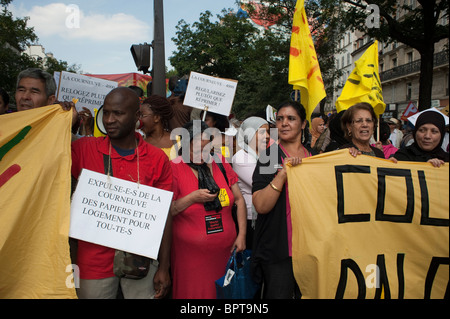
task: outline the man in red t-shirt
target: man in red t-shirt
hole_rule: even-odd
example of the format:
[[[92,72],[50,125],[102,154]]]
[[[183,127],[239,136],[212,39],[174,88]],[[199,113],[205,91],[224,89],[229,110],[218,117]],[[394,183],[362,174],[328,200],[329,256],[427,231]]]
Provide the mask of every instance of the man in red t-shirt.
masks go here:
[[[77,180],[83,168],[105,174],[104,155],[110,155],[113,176],[122,179],[139,183],[172,192],[172,171],[167,156],[159,149],[145,142],[139,133],[135,133],[135,127],[140,115],[139,108],[139,100],[136,94],[129,88],[120,87],[111,91],[105,98],[103,109],[103,123],[108,136],[96,138],[89,137],[78,140],[72,144],[72,177]],[[77,260],[73,262],[78,265],[80,270],[80,287],[77,292],[79,298],[116,298],[120,287],[125,298],[163,298],[168,292],[171,283],[169,273],[171,237],[171,218],[169,214],[160,248],[158,261],[152,261],[148,275],[144,278],[136,280],[116,277],[113,272],[115,249],[110,248],[79,240],[77,247]]]

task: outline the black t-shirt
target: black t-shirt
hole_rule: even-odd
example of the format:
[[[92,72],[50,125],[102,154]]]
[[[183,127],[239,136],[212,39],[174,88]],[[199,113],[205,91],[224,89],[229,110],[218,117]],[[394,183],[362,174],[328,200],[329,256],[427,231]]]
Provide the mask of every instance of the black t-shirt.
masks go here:
[[[282,191],[278,200],[272,211],[267,214],[259,214],[256,221],[254,242],[252,256],[254,263],[275,263],[289,257],[286,214],[286,191],[284,185]],[[278,171],[277,169],[282,167],[282,160],[284,154],[277,144],[274,144],[267,149],[266,156],[260,156],[253,174],[253,178],[252,191],[253,193],[264,188],[271,183]],[[263,171],[269,169],[273,172],[272,173]],[[268,160],[270,156],[274,156],[272,160]]]

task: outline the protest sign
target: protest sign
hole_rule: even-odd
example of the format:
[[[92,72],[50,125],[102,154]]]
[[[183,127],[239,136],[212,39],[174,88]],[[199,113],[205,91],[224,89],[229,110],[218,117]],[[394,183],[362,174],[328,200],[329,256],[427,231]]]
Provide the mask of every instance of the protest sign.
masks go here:
[[[127,181],[84,169],[79,178],[76,190],[72,196],[71,214],[70,237],[112,248],[125,251],[155,259],[157,259],[160,245],[173,193],[144,185]]]
[[[396,164],[391,161],[363,155],[353,158],[346,149],[304,159],[300,165],[287,169],[292,222],[292,253],[294,274],[304,298],[370,298],[401,299],[444,298],[448,292],[449,274],[449,170],[448,163],[437,169],[429,163],[400,162]]]
[[[185,105],[215,113],[227,116],[230,114],[237,86],[237,81],[218,78],[201,74],[195,72],[191,72],[185,97],[184,104]]]
[[[107,94],[113,89],[118,87],[118,83],[116,82],[106,80],[73,73],[62,71],[59,75],[53,76],[60,79],[57,83],[57,100],[62,101],[71,101],[74,99],[78,99],[78,103],[75,105],[78,111],[82,110],[82,107],[87,107],[94,115],[94,109],[99,109],[102,105]]]

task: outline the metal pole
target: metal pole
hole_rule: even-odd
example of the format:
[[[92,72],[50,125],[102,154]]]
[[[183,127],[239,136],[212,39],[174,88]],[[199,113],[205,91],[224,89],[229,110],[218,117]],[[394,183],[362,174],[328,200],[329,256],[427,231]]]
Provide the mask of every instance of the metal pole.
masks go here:
[[[152,74],[153,78],[152,85],[152,94],[161,96],[165,97],[166,95],[165,54],[164,29],[164,21],[163,0],[154,0],[154,29],[153,52],[153,70]]]

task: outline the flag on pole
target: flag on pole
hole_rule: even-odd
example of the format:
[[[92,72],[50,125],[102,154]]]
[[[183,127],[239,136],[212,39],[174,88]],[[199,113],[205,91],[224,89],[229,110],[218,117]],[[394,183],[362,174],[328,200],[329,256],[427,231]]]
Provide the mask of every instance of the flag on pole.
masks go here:
[[[345,84],[342,92],[336,103],[336,108],[338,113],[349,108],[353,105],[358,103],[365,102],[369,103],[374,109],[375,114],[379,116],[384,113],[386,105],[383,100],[381,82],[379,76],[378,49],[378,41],[375,41],[366,51],[359,60],[355,62],[355,68],[348,78]]]
[[[310,120],[311,115],[315,108],[326,95],[318,60],[311,34],[304,6],[304,0],[298,0],[296,6],[293,21],[293,25],[291,39],[289,69],[289,84],[293,85],[293,90],[300,90],[300,98],[301,104],[305,107],[307,115],[307,119]]]
[[[68,239],[70,218],[71,164],[71,128],[72,112],[64,111],[59,104],[0,116],[0,299],[47,299],[54,298],[61,299],[76,298],[74,286]]]

